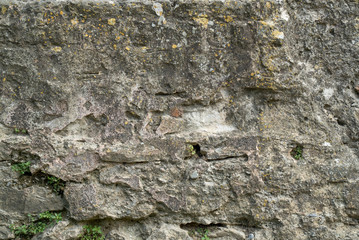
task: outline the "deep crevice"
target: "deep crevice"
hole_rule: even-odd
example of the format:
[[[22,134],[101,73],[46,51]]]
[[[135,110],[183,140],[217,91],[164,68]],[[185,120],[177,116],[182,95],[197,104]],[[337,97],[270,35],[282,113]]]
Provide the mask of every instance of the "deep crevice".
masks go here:
[[[193,146],[192,144],[193,148],[198,156],[201,157],[205,155],[201,152],[201,150],[200,145],[198,144],[193,144]]]
[[[27,186],[27,187],[35,185],[46,186],[50,188],[54,193],[58,195],[63,196],[64,191],[66,184],[66,182],[61,179],[43,172],[41,171],[31,174],[24,174],[19,177],[19,181],[23,186]]]
[[[227,225],[222,223],[218,223],[204,224],[193,222],[189,222],[191,223],[181,224],[180,227],[181,228],[185,230],[190,230],[199,228],[203,228],[218,227],[226,227]]]
[[[161,92],[163,91],[155,93],[155,96],[161,96],[159,97],[164,96],[162,97],[171,96],[175,96],[182,97],[182,95],[186,92]]]
[[[345,121],[339,118],[337,120],[338,125],[343,126],[345,126],[346,125]]]
[[[207,159],[208,162],[217,161],[229,160],[231,159],[235,160],[239,159],[244,161],[248,161],[248,155],[246,154],[242,154],[244,155],[240,155],[230,156],[222,157],[211,159]]]

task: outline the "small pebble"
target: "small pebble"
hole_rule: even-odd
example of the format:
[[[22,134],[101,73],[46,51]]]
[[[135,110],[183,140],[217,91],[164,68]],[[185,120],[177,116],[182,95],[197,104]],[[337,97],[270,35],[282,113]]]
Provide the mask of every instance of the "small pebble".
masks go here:
[[[254,239],[254,234],[250,234],[249,233],[248,238],[250,240]]]
[[[197,179],[198,177],[199,176],[197,171],[193,171],[190,175],[190,178],[193,179]]]

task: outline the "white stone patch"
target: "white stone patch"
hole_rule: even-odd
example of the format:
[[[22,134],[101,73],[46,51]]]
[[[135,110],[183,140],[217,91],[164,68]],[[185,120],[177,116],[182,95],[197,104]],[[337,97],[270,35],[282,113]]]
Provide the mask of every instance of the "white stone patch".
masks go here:
[[[193,131],[212,133],[230,132],[236,130],[235,126],[228,124],[225,120],[225,116],[226,118],[225,112],[219,112],[218,110],[209,108],[210,109],[206,109],[185,113],[184,112],[183,118],[187,121],[188,125],[189,126],[193,127]]]
[[[325,142],[321,145],[327,147],[331,147],[332,146],[331,143],[327,142]]]
[[[310,10],[306,12],[308,16],[309,17],[303,16],[304,18],[309,20],[313,22],[314,22],[321,19],[321,17],[319,13],[317,13],[319,12],[314,10]]]
[[[278,36],[279,39],[284,39],[284,33],[282,31]]]
[[[213,182],[204,182],[204,185],[207,187],[214,187],[215,185],[215,183]]]
[[[229,99],[229,94],[226,90],[222,89],[220,89],[220,92],[224,100],[225,98],[225,100]]]
[[[291,18],[290,17],[287,11],[285,9],[284,11],[282,7],[281,10],[281,15],[280,16],[283,20],[287,21]]]
[[[323,94],[323,95],[325,99],[325,100],[329,100],[333,95],[334,93],[334,89],[330,88],[326,88],[328,89],[324,89]]]
[[[272,32],[273,37],[277,39],[284,39],[285,37],[284,33],[277,30],[276,30]]]
[[[152,7],[153,10],[155,11],[156,15],[161,16],[162,16],[163,12],[162,4],[161,3],[157,3],[155,2]]]
[[[166,20],[164,16],[162,5],[163,4],[159,3],[155,2],[156,3],[153,3],[152,9],[154,10],[157,16],[159,16],[158,25],[165,24],[166,24]]]

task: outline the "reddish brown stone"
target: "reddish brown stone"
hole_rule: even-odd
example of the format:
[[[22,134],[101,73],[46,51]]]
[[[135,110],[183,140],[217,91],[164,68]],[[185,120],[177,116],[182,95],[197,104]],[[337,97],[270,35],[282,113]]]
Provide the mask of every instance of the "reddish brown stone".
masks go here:
[[[176,108],[176,107],[171,110],[171,115],[172,117],[176,117],[177,118],[182,117],[182,110],[178,108]]]

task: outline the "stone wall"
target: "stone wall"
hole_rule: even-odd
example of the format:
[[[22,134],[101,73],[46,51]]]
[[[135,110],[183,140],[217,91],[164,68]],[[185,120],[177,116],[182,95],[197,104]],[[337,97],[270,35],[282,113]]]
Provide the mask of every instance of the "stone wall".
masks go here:
[[[88,1],[0,0],[0,239],[16,238],[9,225],[20,226],[28,221],[28,214],[38,214],[48,211],[62,214],[63,220],[46,228],[44,232],[35,235],[32,239],[78,239],[86,225],[100,226],[107,239],[141,240],[184,239],[296,239],[359,239],[359,2],[355,0],[260,0],[216,1],[206,0],[150,1]],[[30,172],[13,171],[30,161]]]

